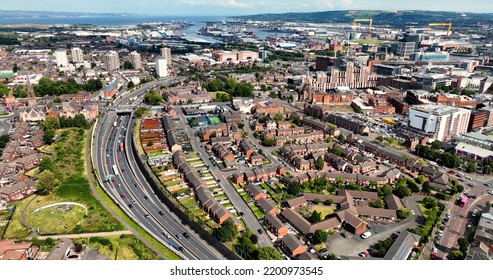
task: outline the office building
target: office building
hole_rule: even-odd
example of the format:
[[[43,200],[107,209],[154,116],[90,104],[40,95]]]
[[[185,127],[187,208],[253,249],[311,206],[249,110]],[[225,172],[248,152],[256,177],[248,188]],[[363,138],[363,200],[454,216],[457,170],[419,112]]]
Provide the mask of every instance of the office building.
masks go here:
[[[82,63],[83,61],[83,53],[81,49],[76,47],[75,47],[71,49],[72,61],[75,63]]]
[[[408,57],[415,52],[415,42],[396,42],[391,45],[391,52],[395,55],[401,57]]]
[[[142,68],[141,57],[141,55],[137,52],[135,51],[130,53],[130,61],[132,64],[134,69],[138,69]]]
[[[409,122],[408,127],[427,133],[431,139],[443,141],[447,141],[451,139],[455,136],[467,133],[467,132],[471,111],[467,109],[440,105],[422,105],[410,107],[408,115]]]
[[[68,65],[68,59],[66,51],[67,50],[61,49],[57,50],[56,50],[54,54],[55,55],[56,63],[58,67],[67,67]]]
[[[161,47],[160,53],[161,57],[165,58],[167,61],[167,65],[171,65],[171,49],[166,47],[162,48]]]
[[[413,53],[409,58],[413,61],[448,61],[449,59],[449,53],[447,52],[416,52],[418,53]]]
[[[166,77],[168,76],[167,59],[162,57],[157,57],[156,60],[156,73],[157,77]]]
[[[399,66],[393,66],[387,65],[377,64],[372,66],[372,71],[379,75],[392,76],[400,75],[402,70],[403,69]]]
[[[477,130],[483,127],[484,127],[486,120],[487,112],[485,111],[473,111],[472,110],[468,129],[469,131],[476,130]]]
[[[115,51],[109,51],[104,55],[103,60],[105,67],[107,71],[113,71],[119,69],[120,65],[119,54]]]

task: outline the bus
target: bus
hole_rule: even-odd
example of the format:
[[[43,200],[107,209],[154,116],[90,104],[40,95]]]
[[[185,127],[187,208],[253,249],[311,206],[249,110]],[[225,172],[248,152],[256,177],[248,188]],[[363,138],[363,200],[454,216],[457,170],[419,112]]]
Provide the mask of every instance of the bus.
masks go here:
[[[122,141],[119,145],[120,151],[120,152],[124,152],[124,145]]]
[[[120,175],[119,174],[118,170],[116,166],[116,165],[114,165],[112,166],[115,177],[116,176]]]
[[[460,207],[464,207],[468,201],[469,197],[468,199],[468,196],[464,195],[459,199],[458,204]]]

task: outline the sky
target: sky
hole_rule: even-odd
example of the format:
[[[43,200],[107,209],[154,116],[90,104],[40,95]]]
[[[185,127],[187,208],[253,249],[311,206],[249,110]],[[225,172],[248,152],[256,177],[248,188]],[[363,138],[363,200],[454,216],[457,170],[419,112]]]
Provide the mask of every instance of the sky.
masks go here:
[[[0,10],[23,10],[69,12],[112,13],[134,13],[151,15],[190,16],[212,15],[216,16],[245,15],[264,13],[305,12],[334,10],[357,9],[390,10],[432,10],[466,12],[493,12],[493,0],[487,0],[409,0],[405,1],[391,0],[82,0],[18,0],[16,1],[6,1],[0,6]]]

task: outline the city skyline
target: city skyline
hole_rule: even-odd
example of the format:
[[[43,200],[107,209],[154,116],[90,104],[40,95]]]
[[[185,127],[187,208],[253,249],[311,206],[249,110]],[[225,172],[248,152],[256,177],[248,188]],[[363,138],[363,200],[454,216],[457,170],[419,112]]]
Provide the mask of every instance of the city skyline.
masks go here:
[[[21,4],[15,1],[2,4],[2,10],[50,11],[57,12],[109,13],[125,13],[168,16],[172,15],[183,16],[206,16],[210,15],[219,16],[245,15],[267,13],[302,12],[311,12],[333,10],[359,9],[384,10],[431,10],[465,12],[493,12],[493,6],[489,0],[481,0],[475,1],[474,5],[463,5],[457,0],[441,0],[435,1],[417,0],[412,3],[383,0],[371,3],[363,0],[322,0],[302,1],[287,0],[282,3],[272,0],[264,0],[254,3],[244,0],[187,0],[171,1],[145,0],[137,2],[126,0],[111,0],[105,1],[87,0],[82,3],[78,1],[65,1],[63,6],[60,0],[26,0]]]

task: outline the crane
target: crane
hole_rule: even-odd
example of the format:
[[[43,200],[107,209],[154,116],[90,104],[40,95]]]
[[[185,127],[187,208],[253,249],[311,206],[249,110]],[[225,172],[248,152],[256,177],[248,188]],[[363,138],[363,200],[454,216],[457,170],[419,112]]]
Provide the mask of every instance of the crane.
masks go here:
[[[446,26],[448,27],[447,32],[447,36],[446,34],[447,38],[449,36],[451,32],[452,24],[451,22],[447,22],[445,23],[429,23],[428,25],[429,27],[438,26]]]
[[[355,19],[353,20],[353,24],[355,24],[357,22],[369,22],[369,30],[370,32],[372,28],[372,24],[373,20],[372,18],[362,18],[360,19]]]

